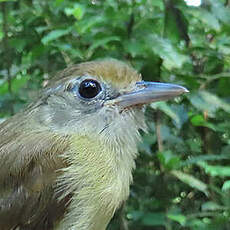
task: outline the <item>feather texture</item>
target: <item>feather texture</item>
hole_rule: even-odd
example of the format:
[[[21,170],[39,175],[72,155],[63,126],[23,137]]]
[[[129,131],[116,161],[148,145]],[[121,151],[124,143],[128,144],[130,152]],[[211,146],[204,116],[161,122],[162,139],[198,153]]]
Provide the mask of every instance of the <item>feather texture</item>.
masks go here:
[[[18,229],[51,229],[57,219],[63,215],[65,206],[65,202],[59,202],[54,194],[55,182],[59,174],[56,170],[64,167],[64,162],[58,157],[68,149],[68,137],[55,135],[51,132],[45,131],[40,128],[36,129],[29,115],[25,112],[17,115],[0,125],[0,201],[0,229],[3,230],[15,229],[17,227],[21,227]]]
[[[95,79],[107,86],[105,88],[106,99],[111,98],[133,87],[141,78],[137,72],[125,64],[115,60],[107,60],[103,61],[89,62],[68,68],[57,75],[37,101],[29,106],[25,111],[17,114],[0,125],[0,230],[64,230],[104,230],[112,217],[115,211],[128,196],[129,192],[129,186],[132,181],[132,171],[135,166],[134,160],[137,154],[137,143],[140,138],[138,129],[145,129],[144,114],[141,108],[136,107],[121,111],[115,106],[102,106],[104,101],[85,101],[79,98],[72,92],[67,90],[71,82],[78,84],[82,76]]]

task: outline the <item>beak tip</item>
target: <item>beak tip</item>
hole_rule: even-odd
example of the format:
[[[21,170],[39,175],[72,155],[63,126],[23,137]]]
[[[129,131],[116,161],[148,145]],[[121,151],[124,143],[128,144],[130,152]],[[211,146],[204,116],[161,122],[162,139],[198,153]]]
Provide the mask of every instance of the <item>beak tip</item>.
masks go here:
[[[171,91],[172,95],[173,93],[175,97],[176,96],[186,93],[189,93],[189,90],[186,88],[182,86],[178,85],[170,84],[166,84],[170,87],[172,87],[169,89],[169,93]]]
[[[182,93],[189,93],[190,92],[187,88],[183,87],[181,87],[182,89]]]

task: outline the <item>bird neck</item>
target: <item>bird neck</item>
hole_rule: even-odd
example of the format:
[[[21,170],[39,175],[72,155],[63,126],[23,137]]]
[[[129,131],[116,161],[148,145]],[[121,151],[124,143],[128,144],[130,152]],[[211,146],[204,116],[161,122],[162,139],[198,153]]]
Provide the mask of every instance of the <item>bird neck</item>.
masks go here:
[[[70,150],[64,156],[69,163],[70,161],[70,166],[64,169],[63,175],[61,179],[63,187],[68,188],[68,190],[64,196],[68,195],[70,192],[72,195],[72,200],[69,206],[69,208],[60,229],[73,229],[90,230],[104,230],[112,217],[115,211],[128,196],[129,194],[129,186],[132,180],[132,170],[135,166],[134,160],[137,152],[136,144],[131,146],[123,145],[115,140],[111,141],[92,135],[85,136],[73,135],[71,139]]]

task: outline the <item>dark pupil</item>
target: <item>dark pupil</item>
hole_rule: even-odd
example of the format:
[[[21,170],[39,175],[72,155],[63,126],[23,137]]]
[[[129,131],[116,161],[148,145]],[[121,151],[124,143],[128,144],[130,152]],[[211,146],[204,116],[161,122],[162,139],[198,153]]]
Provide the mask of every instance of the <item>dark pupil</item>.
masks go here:
[[[97,81],[93,80],[85,80],[80,84],[79,89],[79,94],[84,98],[92,98],[96,96],[101,90],[101,86],[100,85]]]

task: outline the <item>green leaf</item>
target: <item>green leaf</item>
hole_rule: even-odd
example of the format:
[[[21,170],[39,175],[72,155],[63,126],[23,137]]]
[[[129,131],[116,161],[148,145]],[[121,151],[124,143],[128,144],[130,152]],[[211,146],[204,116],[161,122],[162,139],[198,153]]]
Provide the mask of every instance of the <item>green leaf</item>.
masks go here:
[[[179,167],[180,163],[180,158],[177,156],[173,154],[172,153],[172,152],[168,150],[169,151],[160,152],[157,154],[158,158],[159,159],[161,163],[164,167],[165,168],[169,170],[174,169]]]
[[[48,30],[50,28],[47,26],[39,26],[35,28],[36,32],[40,34],[43,33],[43,32]]]
[[[211,6],[211,10],[212,12],[216,17],[217,18],[221,21],[227,24],[229,24],[230,23],[230,19],[229,14],[230,16],[230,11],[229,7],[225,7],[224,5],[221,1],[217,0],[214,0],[210,1]]]
[[[18,52],[22,52],[24,49],[24,48],[27,44],[27,40],[23,39],[18,39],[14,38],[16,39],[11,39],[10,42],[9,41],[11,47],[15,48]]]
[[[191,121],[191,123],[195,126],[201,126],[204,122],[205,124],[205,121],[204,116],[198,114],[198,115],[193,116],[190,121]]]
[[[42,38],[41,42],[45,45],[52,41],[57,39],[61,37],[70,33],[71,29],[69,28],[67,29],[60,29],[54,30],[52,31]]]
[[[212,161],[225,160],[230,159],[230,155],[228,154],[215,155],[213,154],[209,154],[207,155],[191,156],[191,157],[182,163],[181,164],[182,166],[191,165],[189,164],[194,164],[198,163],[202,161]]]
[[[204,202],[206,203],[202,204],[201,209],[203,211],[210,211],[223,210],[223,206],[221,206],[218,204],[212,201],[207,201],[209,202]]]
[[[137,221],[143,225],[148,226],[165,226],[166,221],[166,217],[164,213],[159,212],[151,213],[145,213],[141,211],[131,211],[133,212],[129,212],[127,216],[129,217],[127,218]]]
[[[127,40],[122,43],[124,48],[127,52],[131,54],[132,57],[135,57],[139,55],[145,55],[145,50],[143,45],[140,41],[133,39],[129,40]]]
[[[216,31],[220,31],[221,26],[220,25],[219,21],[218,20],[215,16],[216,15],[211,14],[211,13],[204,9],[194,10],[196,9],[192,10],[191,11],[192,15],[196,18],[197,18],[203,23],[208,26],[207,29],[212,29]]]
[[[28,81],[30,78],[30,76],[28,75],[22,75],[24,76],[18,75],[12,82],[12,91],[15,92],[16,92],[24,86],[25,86],[25,85]]]
[[[230,190],[230,180],[226,180],[228,181],[225,181],[222,187],[222,191],[225,191]]]
[[[152,108],[161,110],[162,111],[170,117],[171,117],[172,120],[176,127],[180,129],[185,122],[187,121],[188,117],[183,105],[169,105],[168,103],[164,102],[155,102],[150,105]]]
[[[3,39],[4,35],[3,31],[2,31],[0,27],[0,41]]]
[[[76,23],[75,24],[76,29],[79,34],[81,35],[87,33],[85,32],[90,32],[91,29],[95,27],[96,28],[98,24],[103,23],[103,17],[96,15],[97,16],[92,16],[88,18],[86,17],[85,17],[81,20]],[[92,30],[91,33],[92,35]]]
[[[198,162],[197,164],[204,169],[206,173],[212,175],[210,176],[214,176],[225,177],[230,176],[230,167],[226,166],[216,165],[217,166],[210,165],[205,162]]]
[[[215,131],[216,131],[216,126],[214,124],[207,122],[204,118],[204,116],[198,114],[198,115],[193,116],[190,120],[193,125],[196,126],[200,126],[207,127]]]
[[[169,219],[179,223],[181,226],[185,226],[186,222],[186,216],[185,216],[181,214],[167,214],[167,216]]]
[[[150,133],[146,133],[148,134],[143,134],[142,136],[142,140],[139,144],[138,146],[140,151],[143,152],[148,153],[146,154],[152,155],[151,147],[155,142],[156,144],[156,136]]]
[[[65,8],[65,12],[67,16],[72,15],[78,20],[81,20],[82,19],[85,12],[85,8],[84,5],[77,3],[75,3],[73,7],[74,8]]]
[[[183,145],[183,141],[181,137],[177,136],[173,133],[171,128],[169,126],[165,125],[162,124],[160,128],[161,135],[162,141],[163,141],[171,145],[172,146],[177,146],[177,149],[179,149],[179,146],[182,145]]]
[[[28,75],[24,75],[22,76],[18,74],[17,77],[12,79],[11,82],[12,88],[12,92],[17,93],[19,89],[20,89],[27,83],[30,78]],[[8,91],[8,82],[6,81],[1,81],[0,84],[1,88],[0,86],[0,95],[6,94]]]
[[[60,51],[60,52],[64,51],[69,54],[70,54],[71,58],[75,58],[77,57],[81,59],[85,59],[84,58],[82,51],[79,48],[75,47],[73,48],[70,44],[66,43],[64,43],[60,41],[61,42],[55,42],[55,44],[53,44],[53,46],[58,48]]]
[[[92,51],[96,49],[97,48],[102,46],[102,47],[109,43],[109,42],[114,41],[120,41],[120,38],[117,36],[109,36],[111,37],[107,37],[99,39],[95,41],[94,42],[90,47],[89,50]]]
[[[201,140],[198,138],[188,138],[185,140],[186,146],[187,144],[191,152],[195,153],[193,154],[197,153],[201,153],[202,145]],[[192,156],[191,157],[192,159]]]
[[[128,219],[131,219],[135,221],[139,221],[142,217],[144,214],[142,211],[132,211],[127,214]]]
[[[144,213],[146,214],[142,217],[141,222],[143,225],[148,226],[165,226],[166,222],[166,218],[164,213]]]
[[[164,61],[164,65],[170,70],[174,68],[181,68],[184,63],[188,61],[188,57],[182,54],[177,50],[175,46],[173,46],[171,42],[167,39],[162,38],[155,35],[150,35],[145,38],[147,46],[149,46],[145,48],[150,49],[152,49],[153,52],[161,57]]]
[[[185,173],[181,171],[173,170],[171,172],[172,176],[173,175],[177,178],[183,182],[187,184],[191,187],[196,189],[202,192],[207,196],[209,196],[208,188],[207,185],[200,180],[191,175]]]
[[[206,111],[209,117],[215,117],[215,113],[218,109],[222,109],[227,112],[230,113],[230,104],[226,102],[222,99],[215,95],[206,91],[201,91],[194,94],[189,97],[189,98],[192,104],[198,109],[202,111]]]

